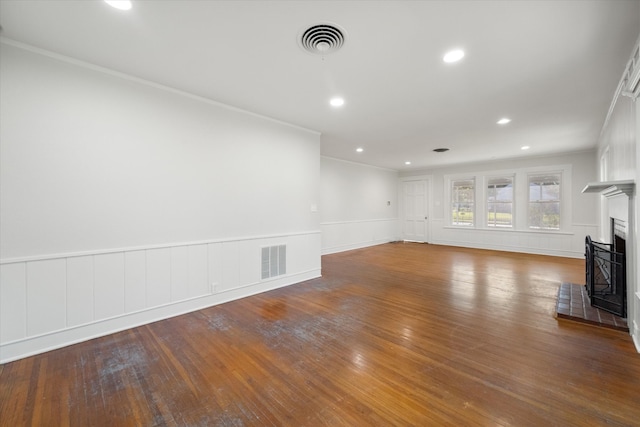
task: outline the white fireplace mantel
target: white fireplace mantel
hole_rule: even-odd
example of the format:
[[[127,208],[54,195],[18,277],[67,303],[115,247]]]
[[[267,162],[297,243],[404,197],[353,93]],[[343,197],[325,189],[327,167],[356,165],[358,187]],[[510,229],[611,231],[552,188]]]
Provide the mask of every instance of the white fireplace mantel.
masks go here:
[[[588,183],[581,192],[584,193],[600,193],[606,197],[613,197],[623,193],[629,197],[634,196],[635,188],[635,180],[622,180],[620,181],[609,181]]]

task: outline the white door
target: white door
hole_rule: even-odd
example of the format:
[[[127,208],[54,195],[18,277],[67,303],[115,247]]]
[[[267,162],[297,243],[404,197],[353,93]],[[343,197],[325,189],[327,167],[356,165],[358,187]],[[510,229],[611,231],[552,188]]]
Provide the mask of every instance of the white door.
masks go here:
[[[414,181],[405,181],[402,183],[403,193],[402,195],[404,204],[402,223],[402,232],[404,240],[424,242],[428,242],[428,216],[427,212],[428,192],[427,180],[416,180]]]

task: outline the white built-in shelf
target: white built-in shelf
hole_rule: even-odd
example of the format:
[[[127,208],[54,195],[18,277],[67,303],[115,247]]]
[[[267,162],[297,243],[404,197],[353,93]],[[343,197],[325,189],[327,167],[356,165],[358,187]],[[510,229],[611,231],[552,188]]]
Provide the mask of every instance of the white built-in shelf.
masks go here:
[[[609,181],[588,183],[581,192],[584,193],[600,193],[607,197],[612,197],[620,194],[624,194],[630,197],[630,196],[634,195],[635,187],[635,180],[622,180],[620,181]]]

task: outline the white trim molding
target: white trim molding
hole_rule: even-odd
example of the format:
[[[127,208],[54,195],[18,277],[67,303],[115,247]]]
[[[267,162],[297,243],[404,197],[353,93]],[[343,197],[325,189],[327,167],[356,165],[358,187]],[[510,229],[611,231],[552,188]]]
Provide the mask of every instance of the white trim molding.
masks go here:
[[[322,232],[322,255],[340,252],[372,246],[398,240],[398,218],[389,218],[385,219],[378,219],[356,220],[333,222],[326,222],[320,224]]]
[[[609,181],[588,183],[581,192],[584,193],[599,193],[608,198],[623,194],[629,197],[633,196],[635,192],[635,182],[632,180],[623,180],[621,181]]]
[[[321,236],[319,230],[268,236],[249,236],[236,239],[160,245],[113,250],[54,255],[6,260],[0,266],[0,364],[108,334],[307,280],[321,276],[320,242]],[[265,280],[261,280],[261,247],[287,244],[287,274]]]

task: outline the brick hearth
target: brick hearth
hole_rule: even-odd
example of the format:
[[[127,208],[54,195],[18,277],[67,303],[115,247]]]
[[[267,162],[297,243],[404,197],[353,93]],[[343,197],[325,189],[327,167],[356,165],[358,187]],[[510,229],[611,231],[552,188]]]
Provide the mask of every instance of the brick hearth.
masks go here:
[[[592,307],[584,285],[580,285],[569,283],[562,283],[559,290],[558,294],[556,310],[558,319],[565,319],[623,331],[629,331],[627,320],[600,309]]]

